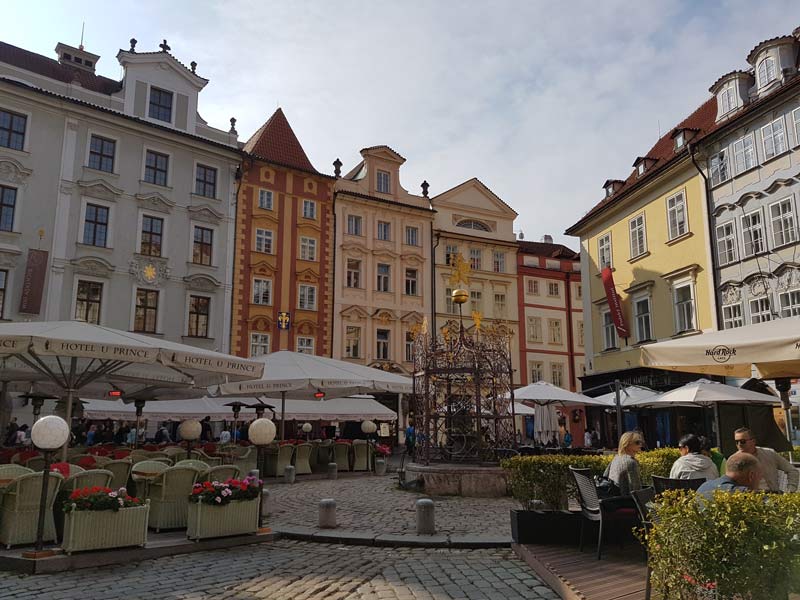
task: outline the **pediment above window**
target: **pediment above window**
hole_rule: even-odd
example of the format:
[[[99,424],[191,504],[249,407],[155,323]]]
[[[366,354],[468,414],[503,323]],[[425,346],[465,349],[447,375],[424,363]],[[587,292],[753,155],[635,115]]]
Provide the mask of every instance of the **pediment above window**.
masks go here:
[[[341,316],[350,320],[357,320],[364,319],[368,318],[369,314],[363,307],[356,305],[352,305],[340,311]]]
[[[308,268],[297,272],[297,276],[298,281],[307,282],[318,282],[321,276],[314,269]]]
[[[215,278],[209,275],[203,274],[194,274],[183,277],[183,281],[188,289],[200,291],[213,291],[221,287],[221,283]]]
[[[78,181],[77,184],[82,195],[109,201],[114,201],[125,192],[123,190],[116,187],[101,179],[97,179],[89,181]]]
[[[176,203],[159,193],[155,192],[154,193],[144,194],[136,194],[135,196],[140,206],[146,209],[168,214],[171,213]]]
[[[103,278],[110,278],[113,274],[115,269],[114,265],[105,259],[100,257],[90,256],[85,256],[70,260],[76,273]]]
[[[212,224],[219,224],[225,216],[208,205],[203,205],[201,206],[190,206],[186,208],[192,219]]]
[[[22,166],[22,164],[11,158],[2,158],[0,161],[0,181],[15,184],[24,184],[33,171]]]
[[[251,264],[251,270],[253,274],[262,275],[273,275],[276,271],[276,267],[269,262],[264,260],[262,260]]]

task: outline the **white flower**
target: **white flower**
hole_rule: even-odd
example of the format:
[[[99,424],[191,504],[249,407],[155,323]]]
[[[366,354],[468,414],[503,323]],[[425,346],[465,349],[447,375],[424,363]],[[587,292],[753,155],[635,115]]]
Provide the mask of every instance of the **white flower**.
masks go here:
[[[117,492],[111,492],[107,495],[112,498],[116,498],[118,496]]]
[[[222,499],[221,497],[217,496],[215,499],[215,500],[217,503],[221,503]]]
[[[122,496],[126,495],[127,493],[127,491],[125,487],[122,487],[118,490],[118,494]]]
[[[118,498],[118,501],[120,506],[124,506],[124,500],[122,498]]]

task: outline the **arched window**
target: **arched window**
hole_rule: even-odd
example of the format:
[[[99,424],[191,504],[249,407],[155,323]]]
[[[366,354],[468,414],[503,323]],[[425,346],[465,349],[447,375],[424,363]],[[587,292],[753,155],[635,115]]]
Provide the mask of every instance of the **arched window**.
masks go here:
[[[770,57],[766,57],[759,63],[757,72],[758,74],[758,83],[759,87],[763,87],[772,81],[776,79],[776,67],[774,58]]]
[[[491,229],[484,223],[476,220],[468,219],[467,220],[463,220],[457,223],[458,228],[459,227],[481,231],[487,232],[491,232]]]

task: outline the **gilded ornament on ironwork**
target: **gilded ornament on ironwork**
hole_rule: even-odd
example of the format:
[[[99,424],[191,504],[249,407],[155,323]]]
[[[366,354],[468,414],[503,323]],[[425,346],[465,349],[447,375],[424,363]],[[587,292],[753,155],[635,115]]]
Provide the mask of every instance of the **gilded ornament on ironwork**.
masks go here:
[[[471,268],[469,264],[460,253],[457,253],[452,262],[452,269],[450,277],[448,281],[451,286],[456,287],[462,284],[466,286],[469,285],[471,272]]]

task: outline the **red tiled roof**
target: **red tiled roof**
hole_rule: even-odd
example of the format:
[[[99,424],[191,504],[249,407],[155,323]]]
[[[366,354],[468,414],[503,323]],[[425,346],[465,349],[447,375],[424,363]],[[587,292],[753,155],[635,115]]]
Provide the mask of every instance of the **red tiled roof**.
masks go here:
[[[292,129],[281,108],[278,108],[266,123],[254,133],[244,146],[244,151],[263,159],[280,165],[313,173],[318,173],[311,163]]]
[[[579,260],[580,254],[565,246],[560,244],[543,242],[519,241],[518,243],[520,252],[527,254],[552,258],[561,258],[569,260]]]
[[[365,153],[363,152],[370,151],[380,149],[387,149],[398,156],[404,161],[407,160],[401,154],[389,146],[387,145],[374,145],[376,146],[371,146],[360,149],[360,153]]]
[[[122,89],[122,83],[70,65],[62,65],[56,60],[0,41],[0,61],[28,71],[66,83],[77,81],[83,88],[100,93],[110,95]]]
[[[655,160],[642,177],[637,177],[637,171],[632,171],[623,184],[613,195],[602,200],[591,209],[576,223],[569,228],[566,233],[571,235],[596,214],[613,204],[618,202],[629,193],[651,179],[663,168],[679,158],[688,155],[688,146],[676,153],[674,149],[673,135],[676,130],[687,129],[699,131],[697,137],[689,141],[694,142],[714,130],[718,126],[715,122],[717,114],[717,107],[716,96],[712,96],[673,129],[668,130],[645,155]]]

